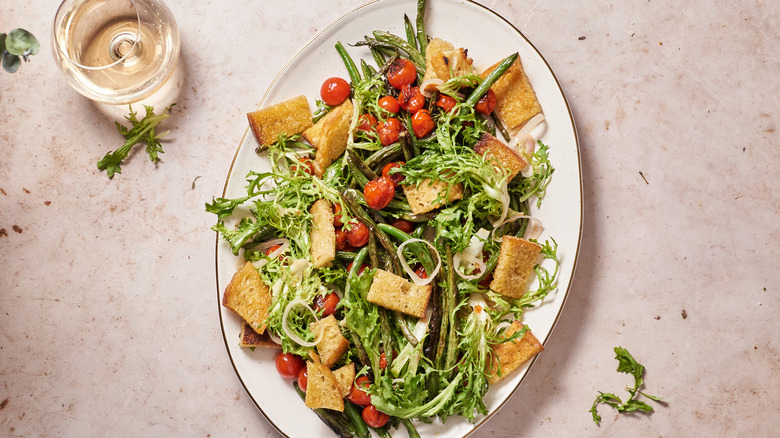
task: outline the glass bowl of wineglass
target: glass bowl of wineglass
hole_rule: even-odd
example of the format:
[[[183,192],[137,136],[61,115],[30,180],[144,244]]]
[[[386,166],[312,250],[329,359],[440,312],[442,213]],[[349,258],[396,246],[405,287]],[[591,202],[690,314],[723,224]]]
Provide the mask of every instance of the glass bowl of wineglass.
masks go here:
[[[93,101],[110,104],[129,104],[150,96],[168,80],[175,69],[179,54],[179,33],[175,20],[169,9],[160,0],[64,0],[60,6],[55,17],[52,37],[54,54],[59,67],[72,87]]]

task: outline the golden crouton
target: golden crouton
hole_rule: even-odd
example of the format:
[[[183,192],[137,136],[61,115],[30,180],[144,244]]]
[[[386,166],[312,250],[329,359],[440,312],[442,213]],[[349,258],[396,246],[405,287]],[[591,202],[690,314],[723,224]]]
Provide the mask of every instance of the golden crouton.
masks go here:
[[[342,334],[337,320],[332,314],[327,317],[322,319],[317,322],[312,324],[312,330],[315,334],[322,330],[323,334],[316,346],[322,364],[329,367],[338,361],[349,348],[349,342]]]
[[[498,344],[493,347],[493,355],[492,360],[487,369],[488,380],[490,384],[494,384],[507,376],[544,349],[542,345],[528,328],[522,337],[518,338]],[[514,321],[511,326],[507,329],[504,335],[507,338],[523,328],[523,324],[518,321]]]
[[[426,310],[432,289],[431,285],[419,286],[401,277],[378,268],[375,274],[367,296],[367,301],[389,309],[419,318],[423,318]]]
[[[528,162],[519,154],[492,135],[486,132],[474,146],[474,151],[484,157],[487,162],[495,164],[505,169],[509,174],[508,181],[511,181],[522,169],[528,165]]]
[[[456,49],[451,43],[434,37],[429,43],[426,49],[426,70],[423,80],[435,78],[440,79],[445,81],[451,78],[475,73],[472,59],[468,57],[466,49],[460,48]]]
[[[530,119],[542,111],[533,89],[523,69],[519,57],[514,63],[491,88],[496,93],[496,100],[495,115],[499,117],[507,130],[513,131],[520,128]],[[480,75],[484,79],[499,64],[495,64]]]
[[[250,127],[257,141],[261,148],[266,147],[276,141],[279,135],[283,134],[287,136],[298,134],[312,125],[312,114],[306,96],[299,96],[247,114]]]
[[[344,403],[339,386],[339,382],[329,367],[321,363],[313,355],[313,361],[307,361],[307,371],[308,375],[306,388],[305,405],[310,408],[314,409],[325,408],[343,412],[344,408]]]
[[[266,320],[268,316],[268,310],[271,304],[271,296],[270,289],[263,283],[259,274],[251,262],[246,262],[242,268],[235,273],[225,290],[221,304],[239,314],[258,334],[263,334],[266,327]]]
[[[272,340],[267,330],[261,335],[254,331],[248,323],[244,322],[239,336],[239,347],[264,348],[281,348],[281,346]]]
[[[526,292],[529,284],[533,277],[534,269],[542,246],[522,238],[506,235],[502,239],[501,248],[497,264],[493,275],[493,279],[489,285],[490,289],[498,293],[511,298],[521,298]]]
[[[349,129],[353,114],[353,106],[350,100],[348,99],[341,104],[333,108],[315,124],[303,132],[304,138],[317,150],[314,159],[315,172],[318,177],[321,177],[327,167],[337,158],[345,152],[349,135]]]
[[[414,214],[423,214],[436,209],[450,202],[461,199],[463,195],[463,184],[450,185],[447,181],[424,180],[418,185],[404,185],[403,189],[409,204]]]
[[[330,203],[324,199],[320,199],[313,204],[310,210],[313,218],[312,223],[312,228],[310,233],[312,265],[315,269],[330,266],[335,258],[336,250],[336,237],[334,223],[334,214]]]
[[[342,397],[345,397],[350,394],[353,383],[355,379],[355,364],[352,362],[339,368],[333,371],[333,373],[339,385],[339,390]]]

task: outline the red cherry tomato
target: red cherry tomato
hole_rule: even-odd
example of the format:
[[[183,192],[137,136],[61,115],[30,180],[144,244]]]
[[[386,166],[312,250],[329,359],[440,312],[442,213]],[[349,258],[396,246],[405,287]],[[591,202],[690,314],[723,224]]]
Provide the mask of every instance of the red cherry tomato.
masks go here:
[[[405,85],[412,84],[417,78],[417,70],[414,64],[407,59],[399,58],[392,63],[389,67],[387,75],[388,81],[394,88],[399,89]]]
[[[396,118],[390,117],[385,122],[379,123],[377,130],[381,144],[385,146],[389,145],[397,141],[400,135],[402,128],[400,121]]]
[[[399,168],[405,164],[405,162],[400,161],[398,162],[392,162],[385,165],[382,170],[382,176],[390,179],[394,183],[396,187],[406,178],[399,173],[389,174],[390,170],[395,168]]]
[[[348,231],[346,231],[347,239],[348,244],[354,248],[358,248],[364,246],[368,242],[369,236],[369,230],[366,225],[356,219],[352,219],[348,224],[350,227]]]
[[[392,96],[384,96],[378,100],[378,105],[383,109],[388,112],[393,114],[397,114],[400,110],[400,106],[396,98]]]
[[[333,315],[340,300],[339,296],[335,293],[328,293],[323,296],[321,295],[316,297],[314,301],[315,309],[317,311],[322,311],[322,315],[325,316]]]
[[[414,225],[412,222],[401,219],[395,219],[391,224],[391,225],[400,230],[406,233],[411,233],[414,229]]]
[[[436,105],[445,111],[449,112],[456,104],[456,100],[450,96],[442,94],[439,94],[438,99],[437,97]]]
[[[426,136],[432,132],[435,128],[435,124],[429,112],[425,109],[419,109],[412,117],[412,128],[417,138],[422,138]]]
[[[298,374],[297,378],[298,386],[305,392],[307,388],[307,383],[308,375],[307,368],[305,365],[300,371]]]
[[[349,244],[348,239],[348,233],[341,228],[336,228],[336,249],[340,251],[346,251],[351,252],[355,249]]]
[[[385,352],[382,352],[380,356],[379,363],[380,370],[381,369],[386,369],[387,365],[387,358]]]
[[[278,372],[283,378],[290,379],[296,378],[301,369],[306,366],[303,360],[300,356],[290,353],[281,353],[276,356],[275,363]]]
[[[418,87],[413,87],[409,85],[404,85],[401,89],[398,98],[398,102],[400,107],[405,110],[414,113],[421,109],[425,106],[425,99]]]
[[[360,131],[367,132],[369,133],[375,130],[377,123],[376,118],[372,115],[368,113],[363,113],[365,114],[361,114],[358,120],[359,123],[357,129]]]
[[[266,249],[264,253],[266,256],[270,256],[271,254],[282,246],[281,244],[276,244]]]
[[[424,267],[423,266],[419,266],[415,271],[415,274],[422,279],[427,279],[428,277],[428,275]]]
[[[396,184],[389,178],[383,176],[368,182],[363,190],[365,199],[369,207],[375,210],[380,210],[386,207],[392,200],[394,196]]]
[[[356,380],[352,387],[349,395],[347,396],[348,400],[355,404],[362,406],[370,405],[370,395],[363,390],[369,386],[370,386],[370,380],[365,376],[359,376]]]
[[[351,92],[350,84],[344,79],[336,77],[332,77],[326,80],[325,80],[321,87],[320,91],[322,100],[328,105],[335,106],[344,102]]]
[[[475,111],[481,114],[488,114],[492,113],[496,105],[496,96],[492,89],[489,89],[487,93],[483,96],[480,99],[475,106]]]
[[[314,163],[312,159],[307,157],[303,157],[298,160],[302,166],[302,171],[309,175],[315,175],[315,168]],[[291,173],[295,173],[299,170],[297,165],[292,165],[290,169],[291,169]]]
[[[343,221],[343,217],[341,213],[342,208],[341,204],[337,203],[333,204],[334,220],[333,225],[336,227],[341,227],[344,225]]]
[[[362,417],[366,424],[371,427],[378,428],[383,427],[389,420],[389,415],[379,411],[372,405],[369,405],[364,408],[362,412]]]

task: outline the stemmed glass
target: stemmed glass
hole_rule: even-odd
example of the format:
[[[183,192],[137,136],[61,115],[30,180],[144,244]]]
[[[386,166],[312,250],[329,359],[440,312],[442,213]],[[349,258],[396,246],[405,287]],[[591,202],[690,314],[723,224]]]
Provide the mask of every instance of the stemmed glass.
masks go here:
[[[95,101],[110,104],[125,104],[136,102],[149,96],[161,87],[171,76],[176,66],[180,46],[178,30],[175,20],[169,9],[160,0],[64,0],[60,6],[55,17],[52,40],[54,53],[59,67],[72,87],[85,96]]]

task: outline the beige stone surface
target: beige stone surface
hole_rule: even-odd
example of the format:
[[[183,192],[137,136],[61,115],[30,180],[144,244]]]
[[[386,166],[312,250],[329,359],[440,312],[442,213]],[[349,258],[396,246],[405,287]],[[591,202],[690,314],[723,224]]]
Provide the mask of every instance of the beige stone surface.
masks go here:
[[[773,436],[779,427],[780,364],[777,317],[780,301],[780,182],[776,168],[780,158],[780,43],[777,33],[780,3],[767,0],[751,2],[584,2],[569,0],[522,2],[488,0],[484,3],[523,31],[550,63],[569,101],[579,130],[584,186],[585,217],[581,254],[572,288],[559,323],[520,389],[474,437],[611,436]],[[0,431],[9,436],[278,436],[244,391],[225,352],[215,300],[213,219],[202,207],[221,191],[237,143],[246,130],[246,112],[256,107],[267,86],[290,56],[321,27],[362,1],[270,1],[190,2],[169,0],[183,37],[178,103],[165,125],[171,132],[157,168],[139,150],[111,182],[94,164],[121,143],[113,124],[123,112],[93,104],[68,87],[53,62],[49,37],[57,2],[17,2],[3,6],[3,32],[22,26],[39,37],[43,49],[15,74],[0,73]],[[625,346],[647,369],[645,388],[668,402],[651,416],[618,415],[603,407],[601,428],[592,423],[588,411],[598,389],[622,394],[631,377],[616,373],[613,346]]]

